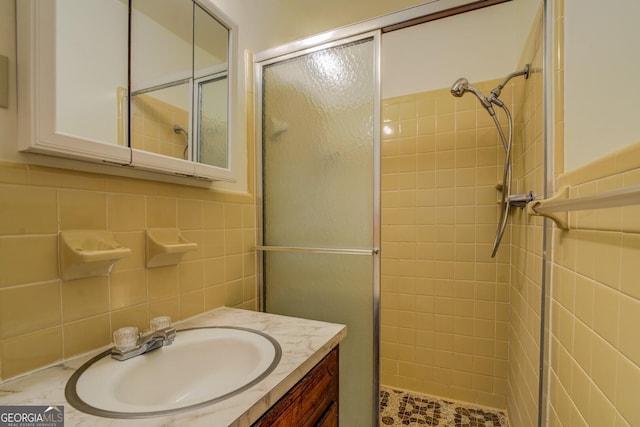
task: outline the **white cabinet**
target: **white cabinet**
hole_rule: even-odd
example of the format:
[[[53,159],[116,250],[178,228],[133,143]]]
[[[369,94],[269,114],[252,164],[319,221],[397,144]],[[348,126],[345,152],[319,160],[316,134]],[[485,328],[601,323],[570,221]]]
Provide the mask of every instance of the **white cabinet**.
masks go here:
[[[234,100],[228,96],[236,56],[234,51],[237,28],[208,0],[196,2],[189,0],[21,0],[17,2],[18,46],[19,151],[29,152],[113,165],[107,173],[122,174],[125,165],[128,176],[137,169],[157,173],[191,177],[209,180],[235,181],[230,165],[233,148],[232,119]],[[210,81],[217,81],[215,85],[204,85]]]

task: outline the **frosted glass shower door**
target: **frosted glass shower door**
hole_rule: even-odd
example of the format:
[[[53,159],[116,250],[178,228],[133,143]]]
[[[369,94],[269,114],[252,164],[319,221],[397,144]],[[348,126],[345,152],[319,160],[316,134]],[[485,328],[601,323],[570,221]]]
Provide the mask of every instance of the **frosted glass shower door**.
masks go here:
[[[263,272],[263,299],[266,312],[347,324],[347,337],[340,346],[340,425],[347,427],[370,427],[376,425],[377,363],[377,287],[379,262],[377,253],[378,223],[377,133],[373,129],[378,120],[376,35],[366,38],[276,60],[262,66],[262,110]]]

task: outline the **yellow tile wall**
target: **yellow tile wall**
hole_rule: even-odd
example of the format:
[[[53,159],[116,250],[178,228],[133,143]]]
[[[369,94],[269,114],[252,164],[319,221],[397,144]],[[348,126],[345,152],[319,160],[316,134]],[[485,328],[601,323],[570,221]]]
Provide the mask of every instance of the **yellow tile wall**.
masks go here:
[[[508,229],[497,257],[493,260],[490,255],[498,214],[496,204],[499,195],[495,187],[500,178],[504,156],[493,121],[474,96],[454,98],[447,89],[383,100],[382,180],[381,383],[390,386],[500,408],[506,407],[509,322],[510,234]],[[513,87],[507,87],[501,97],[512,109],[514,97]],[[486,92],[496,86],[497,80],[473,85]]]
[[[234,195],[213,190],[103,175],[76,172],[23,164],[0,163],[0,379],[6,379],[109,344],[114,330],[125,325],[134,325],[145,331],[151,318],[167,314],[177,321],[222,305],[256,309],[255,223],[255,206],[253,196]],[[58,266],[58,232],[69,229],[107,229],[113,231],[117,242],[133,251],[131,256],[116,263],[110,276],[61,281]],[[144,229],[154,227],[178,227],[188,240],[198,243],[198,250],[187,254],[179,265],[145,269]]]
[[[640,224],[637,206],[578,212],[571,217],[569,231],[554,230],[552,311],[549,414],[551,426],[573,425],[578,426],[604,425],[619,426],[640,426],[640,412],[637,402],[640,391],[640,347],[638,339],[638,327],[640,320]],[[627,186],[640,184],[640,167],[616,173],[579,184],[580,178],[590,169],[600,175],[611,168],[606,165],[610,159],[605,158],[570,176],[563,176],[564,181],[572,181],[576,195]],[[640,166],[640,143],[625,150],[626,158],[631,155]]]

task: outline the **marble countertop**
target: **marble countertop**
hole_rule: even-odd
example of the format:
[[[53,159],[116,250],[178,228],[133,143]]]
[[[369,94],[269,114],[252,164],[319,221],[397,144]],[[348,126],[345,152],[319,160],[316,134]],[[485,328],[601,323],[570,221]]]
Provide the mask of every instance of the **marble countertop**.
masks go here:
[[[67,403],[64,396],[64,386],[75,370],[91,357],[100,351],[74,359],[0,384],[0,405],[64,405],[65,426],[175,426],[242,427],[249,426],[288,391],[346,336],[346,327],[336,324],[237,309],[222,307],[175,324],[177,329],[206,326],[235,326],[259,330],[275,338],[282,348],[282,359],[273,372],[260,382],[242,393],[206,407],[159,417],[140,419],[115,419],[98,417],[80,412]]]

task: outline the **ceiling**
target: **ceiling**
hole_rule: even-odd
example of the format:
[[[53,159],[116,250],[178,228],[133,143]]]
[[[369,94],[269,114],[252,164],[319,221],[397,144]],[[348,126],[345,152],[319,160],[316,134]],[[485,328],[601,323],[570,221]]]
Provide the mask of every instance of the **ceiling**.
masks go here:
[[[448,3],[452,0],[434,0],[428,1],[416,0],[262,0],[210,0],[237,22],[244,32],[260,34],[258,44],[250,47],[257,51],[348,25],[364,21],[418,5],[435,2]]]

